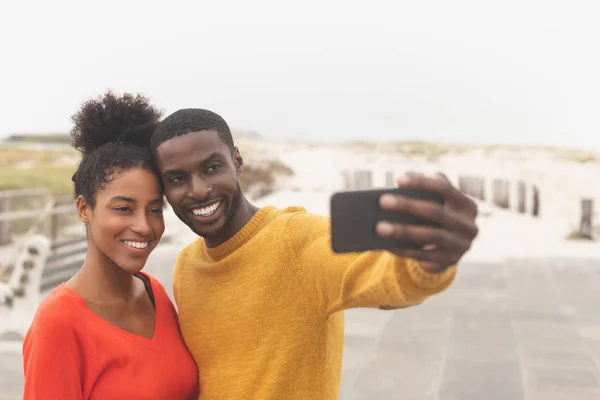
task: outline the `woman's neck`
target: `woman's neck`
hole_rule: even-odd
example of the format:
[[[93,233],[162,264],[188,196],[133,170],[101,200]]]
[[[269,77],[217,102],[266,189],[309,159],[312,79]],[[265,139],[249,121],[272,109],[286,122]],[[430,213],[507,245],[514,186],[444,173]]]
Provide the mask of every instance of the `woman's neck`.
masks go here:
[[[96,248],[92,243],[89,243],[85,261],[78,273],[66,284],[87,300],[99,304],[110,304],[127,302],[134,298],[134,293],[135,283],[133,274],[122,269],[103,253]]]

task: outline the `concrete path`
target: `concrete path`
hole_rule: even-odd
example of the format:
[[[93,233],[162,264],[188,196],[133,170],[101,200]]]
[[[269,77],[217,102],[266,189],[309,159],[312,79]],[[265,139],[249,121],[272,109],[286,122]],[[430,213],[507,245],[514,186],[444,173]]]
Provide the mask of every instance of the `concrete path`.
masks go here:
[[[346,339],[341,396],[341,400],[374,399],[430,400],[496,400],[572,400],[600,398],[600,270],[600,261],[572,258],[568,259],[517,259],[494,263],[468,262],[462,265],[457,281],[447,292],[418,307],[392,312],[361,309],[347,312]],[[0,359],[0,398],[19,398],[22,382],[20,356],[2,355]],[[147,271],[157,276],[170,290],[170,273],[180,244],[169,244],[155,250]]]
[[[342,394],[341,399],[467,400],[471,399],[502,400],[583,400],[600,399],[600,313],[597,308],[600,301],[600,262],[592,260],[555,259],[535,260],[514,259],[503,263],[463,264],[455,285],[445,293],[423,305],[407,310],[390,313],[380,311],[358,310],[348,313],[347,337]]]

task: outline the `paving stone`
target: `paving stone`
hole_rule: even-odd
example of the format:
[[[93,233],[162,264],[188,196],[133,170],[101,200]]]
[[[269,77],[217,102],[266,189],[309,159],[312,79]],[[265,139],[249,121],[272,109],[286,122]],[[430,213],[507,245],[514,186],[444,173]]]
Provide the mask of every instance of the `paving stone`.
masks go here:
[[[524,391],[520,381],[492,380],[488,379],[482,380],[466,380],[448,381],[443,384],[439,391],[439,395],[438,400],[525,400]],[[571,400],[566,398],[563,400]]]
[[[534,367],[526,369],[525,377],[528,384],[537,389],[542,388],[562,387],[588,390],[600,390],[600,376],[597,370],[575,370],[563,368]]]

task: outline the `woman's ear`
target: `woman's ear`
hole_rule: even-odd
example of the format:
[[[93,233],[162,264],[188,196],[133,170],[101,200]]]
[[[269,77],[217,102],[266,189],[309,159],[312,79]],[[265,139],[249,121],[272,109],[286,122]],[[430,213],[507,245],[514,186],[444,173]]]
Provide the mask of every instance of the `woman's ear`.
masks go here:
[[[89,204],[82,195],[79,195],[76,200],[76,203],[78,214],[80,221],[87,224],[89,221],[89,215],[91,211],[91,208]]]

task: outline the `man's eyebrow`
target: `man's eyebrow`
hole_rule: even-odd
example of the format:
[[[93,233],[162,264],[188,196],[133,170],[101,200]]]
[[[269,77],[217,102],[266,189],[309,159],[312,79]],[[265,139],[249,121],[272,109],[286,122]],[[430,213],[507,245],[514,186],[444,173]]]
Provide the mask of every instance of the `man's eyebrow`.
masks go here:
[[[221,154],[217,152],[214,152],[212,153],[202,161],[203,164],[214,159],[222,156]]]
[[[206,164],[206,163],[211,161],[216,158],[221,157],[222,157],[222,153],[214,152],[210,154],[205,158],[198,163],[201,164]],[[188,173],[184,170],[180,169],[166,169],[165,173],[162,175],[177,175],[182,174],[184,175]]]
[[[178,169],[167,169],[163,175],[173,175],[186,174],[186,172],[182,170]]]

